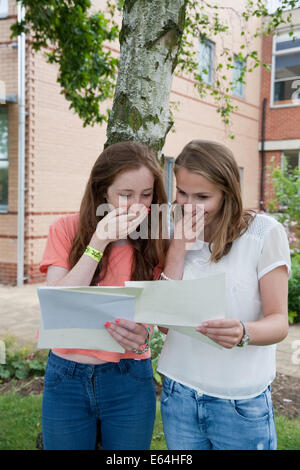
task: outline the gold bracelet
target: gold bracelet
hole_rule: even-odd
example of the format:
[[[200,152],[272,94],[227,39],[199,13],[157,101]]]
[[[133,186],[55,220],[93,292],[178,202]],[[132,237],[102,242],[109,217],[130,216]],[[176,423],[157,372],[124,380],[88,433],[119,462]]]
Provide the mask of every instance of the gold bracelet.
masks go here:
[[[99,263],[102,257],[103,257],[103,253],[101,251],[97,250],[92,247],[88,245],[84,253],[85,254],[89,256],[93,259]]]

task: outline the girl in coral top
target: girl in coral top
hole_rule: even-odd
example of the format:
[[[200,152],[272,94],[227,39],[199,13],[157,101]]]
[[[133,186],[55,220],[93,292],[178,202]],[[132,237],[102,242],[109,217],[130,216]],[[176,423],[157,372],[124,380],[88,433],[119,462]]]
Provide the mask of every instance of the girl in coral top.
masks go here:
[[[167,202],[161,171],[154,154],[144,145],[131,142],[122,142],[111,146],[104,150],[94,164],[82,201],[79,214],[63,216],[51,225],[40,270],[47,273],[47,285],[52,286],[80,286],[98,285],[122,286],[128,280],[150,280],[159,278],[161,271],[159,263],[163,263],[167,240],[162,240],[162,214],[158,226],[159,236],[154,239],[150,238],[151,222],[148,212],[151,204],[162,204]],[[101,420],[101,441],[103,449],[149,449],[155,417],[156,401],[149,345],[151,327],[123,319],[118,319],[115,324],[106,324],[107,331],[125,349],[125,353],[78,349],[55,349],[50,351],[46,370],[42,409],[42,427],[44,448],[62,450],[95,449],[97,425]],[[145,229],[145,221],[149,235],[147,239],[130,237],[142,223]],[[96,216],[103,204],[109,204],[112,210],[106,215]]]

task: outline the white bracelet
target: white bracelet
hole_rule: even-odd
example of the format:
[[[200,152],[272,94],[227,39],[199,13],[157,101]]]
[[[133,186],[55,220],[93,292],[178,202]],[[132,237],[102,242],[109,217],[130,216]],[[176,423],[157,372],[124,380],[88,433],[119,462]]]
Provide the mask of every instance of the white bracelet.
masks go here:
[[[172,280],[174,280],[168,277],[162,272],[160,276],[160,281],[162,279],[170,281]]]

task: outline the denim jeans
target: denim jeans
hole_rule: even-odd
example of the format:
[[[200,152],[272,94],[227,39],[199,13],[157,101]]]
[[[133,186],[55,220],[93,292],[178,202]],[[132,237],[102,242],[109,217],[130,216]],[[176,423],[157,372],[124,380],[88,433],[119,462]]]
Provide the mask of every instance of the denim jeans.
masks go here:
[[[275,450],[277,445],[276,433],[270,387],[254,398],[237,400],[216,398],[211,396],[198,394],[197,391],[165,377],[161,399],[161,410],[164,432],[168,449],[175,450]]]
[[[42,404],[42,429],[44,450],[93,450],[95,446],[97,429],[97,420],[101,419],[101,440],[103,449],[131,449],[144,450],[150,447],[155,417],[156,400],[151,359],[136,360],[132,359],[123,359],[118,363],[110,362],[97,365],[83,364],[63,359],[50,352],[45,375],[43,399]]]

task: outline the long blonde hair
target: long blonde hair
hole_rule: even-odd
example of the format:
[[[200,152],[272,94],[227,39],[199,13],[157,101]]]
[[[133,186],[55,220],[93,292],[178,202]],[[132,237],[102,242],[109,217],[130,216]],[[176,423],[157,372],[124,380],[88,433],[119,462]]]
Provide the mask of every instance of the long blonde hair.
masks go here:
[[[223,194],[223,204],[220,210],[215,232],[212,237],[209,246],[211,253],[211,262],[217,262],[230,251],[233,241],[240,237],[248,228],[255,216],[255,211],[246,211],[243,209],[240,184],[240,176],[237,164],[232,153],[228,148],[221,144],[213,141],[203,140],[193,140],[185,146],[175,161],[174,172],[176,174],[180,168],[184,168],[196,174],[200,174],[214,184]]]

